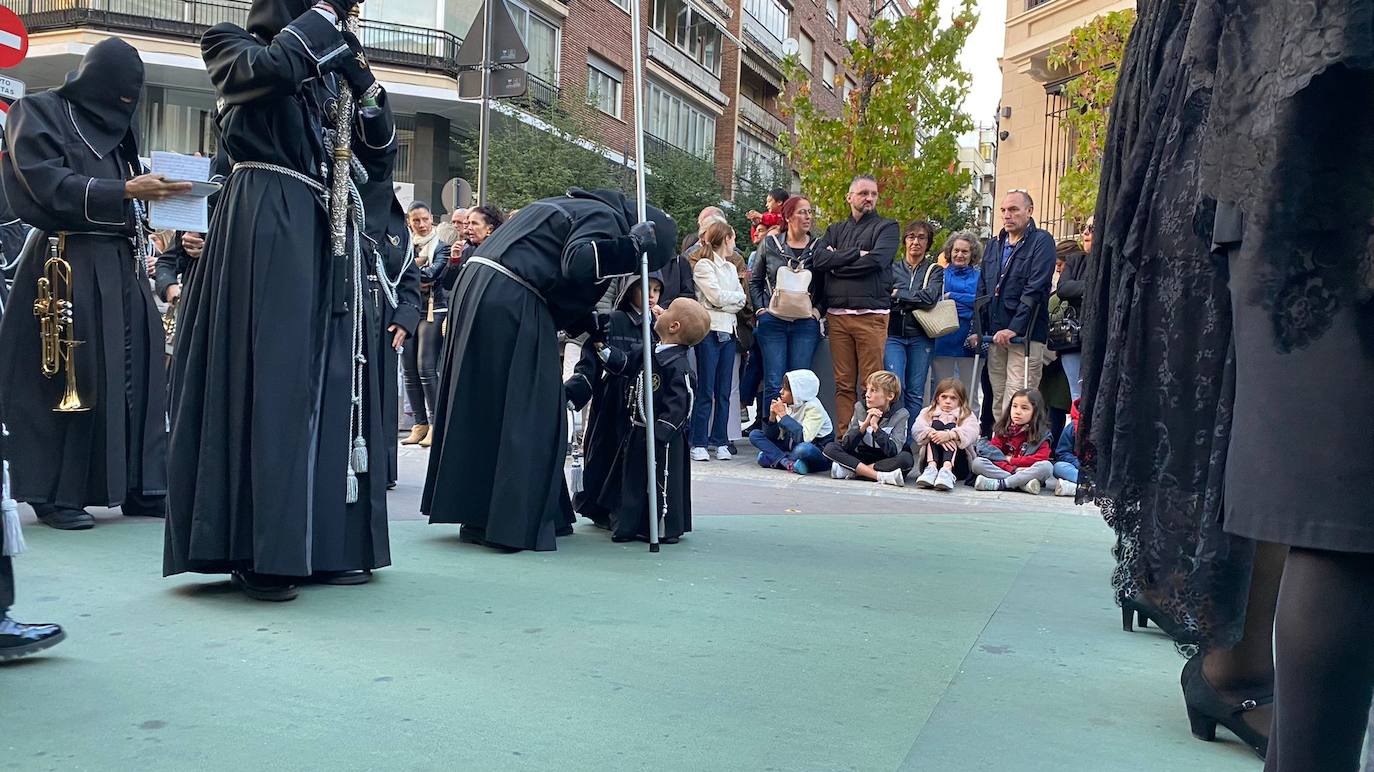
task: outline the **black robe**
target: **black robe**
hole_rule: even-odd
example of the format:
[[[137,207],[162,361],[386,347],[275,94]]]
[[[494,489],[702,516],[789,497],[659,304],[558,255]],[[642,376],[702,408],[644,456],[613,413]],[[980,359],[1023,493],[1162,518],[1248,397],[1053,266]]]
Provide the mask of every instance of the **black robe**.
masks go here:
[[[620,396],[629,411],[629,431],[621,438],[607,484],[601,491],[600,507],[610,512],[611,529],[616,537],[649,540],[649,511],[646,443],[651,439],[655,442],[657,499],[661,538],[676,539],[691,530],[691,466],[687,431],[694,401],[695,377],[688,355],[691,349],[682,345],[662,346],[653,353],[655,387],[653,393],[655,420],[652,433],[646,427],[640,400],[642,385],[642,346],[637,345],[623,357],[612,355],[606,365],[608,370],[617,374],[628,386]]]
[[[367,444],[368,473],[357,475],[358,501],[346,504],[350,448],[354,284],[349,260],[332,257],[327,213],[316,188],[286,173],[237,166],[220,196],[202,256],[184,297],[173,369],[178,380],[174,398],[170,497],[164,560],[164,573],[247,571],[289,576],[380,567],[390,564],[385,497],[387,460],[379,379],[380,319],[375,306],[364,298],[363,356],[372,361],[364,373],[362,434]],[[235,164],[262,163],[283,167],[327,186],[323,126],[334,79],[330,62],[349,53],[339,32],[317,12],[306,10],[269,43],[229,23],[211,28],[202,39],[202,54],[222,104],[218,119],[223,150]],[[383,93],[379,109],[362,110],[354,124],[353,153],[365,166],[389,168],[396,151],[394,123]]]
[[[15,215],[46,234],[33,242],[18,266],[9,309],[0,323],[0,419],[8,426],[13,492],[17,500],[76,508],[120,505],[128,493],[157,496],[166,492],[167,421],[162,328],[147,281],[146,270],[131,241],[138,233],[133,205],[124,198],[124,184],[138,160],[136,143],[130,133],[106,148],[93,148],[75,122],[84,119],[57,90],[27,96],[10,108],[1,181]],[[92,409],[82,413],[53,413],[66,387],[65,368],[50,379],[41,374],[39,320],[32,312],[38,279],[49,256],[47,234],[68,231],[64,257],[72,266],[75,338],[84,342],[73,349],[80,396]]]
[[[590,328],[593,311],[612,278],[636,271],[639,261],[629,231],[636,212],[621,193],[572,191],[566,196],[541,200],[526,207],[479,246],[461,269],[452,296],[436,409],[431,428],[433,441],[421,507],[432,523],[459,523],[484,530],[487,543],[518,549],[554,550],[555,532],[573,521],[563,469],[566,453],[566,414],[557,331],[578,335]],[[478,258],[494,261],[520,280],[479,262]],[[651,270],[662,265],[663,255],[651,256]],[[675,241],[675,232],[658,238]]]

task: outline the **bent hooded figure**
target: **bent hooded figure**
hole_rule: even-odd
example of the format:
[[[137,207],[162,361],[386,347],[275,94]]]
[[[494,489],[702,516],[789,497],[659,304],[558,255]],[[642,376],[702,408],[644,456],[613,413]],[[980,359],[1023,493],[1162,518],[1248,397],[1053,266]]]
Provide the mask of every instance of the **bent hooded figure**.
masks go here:
[[[172,187],[156,182],[141,193],[128,187],[141,169],[133,123],[145,72],[137,52],[121,39],[109,38],[93,46],[60,88],[21,99],[10,108],[0,180],[15,215],[38,230],[18,265],[10,306],[0,325],[0,418],[9,430],[7,453],[11,466],[14,498],[30,503],[44,523],[62,529],[89,529],[94,523],[84,506],[120,506],[126,515],[163,515],[166,489],[166,412],[162,330],[141,260],[141,204],[130,197]],[[59,349],[67,358],[50,378],[41,369],[40,319],[32,310],[49,255],[49,235],[62,237],[62,258],[70,265],[71,337],[80,344]],[[70,384],[88,409],[82,412],[54,412]],[[67,292],[58,282],[54,300],[64,300]]]
[[[390,564],[386,516],[387,440],[381,396],[385,379],[381,314],[367,276],[376,263],[378,228],[365,224],[351,205],[343,255],[334,254],[324,192],[331,187],[332,105],[344,82],[359,96],[353,120],[351,152],[370,179],[388,179],[396,151],[394,124],[386,96],[373,77],[355,37],[340,31],[330,12],[311,8],[307,0],[254,0],[245,29],[224,23],[207,30],[200,47],[220,102],[217,118],[223,150],[233,164],[211,222],[195,281],[186,289],[173,368],[178,374],[171,443],[170,508],[164,559],[164,572],[229,573],[250,597],[276,601],[295,597],[295,583],[305,578],[336,584],[366,582],[369,570]],[[367,182],[355,171],[353,181],[368,199]],[[374,218],[386,215],[374,204]]]
[[[651,271],[660,268],[671,255],[677,232],[673,220],[655,207],[647,207],[652,226],[638,224],[634,203],[618,192],[572,190],[568,194],[531,203],[484,241],[466,261],[451,295],[449,325],[432,428],[433,441],[421,507],[432,523],[460,523],[462,539],[508,550],[554,550],[556,533],[570,533],[573,515],[563,472],[567,444],[565,400],[559,358],[558,331],[604,339],[605,330],[593,310],[613,279],[637,272],[641,250],[648,250]]]

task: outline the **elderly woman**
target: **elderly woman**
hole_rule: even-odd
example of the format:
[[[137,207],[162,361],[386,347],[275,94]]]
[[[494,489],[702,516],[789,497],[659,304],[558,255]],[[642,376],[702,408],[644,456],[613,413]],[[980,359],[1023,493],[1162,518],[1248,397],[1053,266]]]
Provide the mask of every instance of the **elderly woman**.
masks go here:
[[[944,296],[943,271],[930,250],[936,231],[928,221],[914,221],[905,228],[903,257],[893,264],[892,311],[889,318],[888,336],[884,352],[884,368],[902,378],[902,399],[909,416],[909,422],[913,423],[923,404],[935,342],[925,331],[913,315],[912,311],[932,309]]]
[[[945,296],[956,302],[960,324],[959,330],[936,339],[931,369],[932,380],[937,383],[945,378],[956,377],[962,380],[971,395],[977,387],[979,373],[974,368],[974,351],[966,347],[965,343],[971,332],[971,324],[980,278],[981,243],[976,235],[966,230],[952,235],[947,241],[943,251],[949,262],[943,274]]]

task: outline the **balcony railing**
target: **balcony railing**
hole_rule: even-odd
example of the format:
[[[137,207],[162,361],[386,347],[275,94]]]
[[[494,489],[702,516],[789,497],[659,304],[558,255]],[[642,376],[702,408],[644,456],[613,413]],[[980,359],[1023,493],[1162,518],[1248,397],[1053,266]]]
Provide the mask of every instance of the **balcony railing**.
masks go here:
[[[6,0],[6,5],[17,12],[30,33],[79,28],[87,28],[157,35],[196,42],[208,27],[225,22],[245,25],[250,4],[233,0]],[[363,21],[362,41],[372,61],[380,64],[418,69],[456,76],[455,58],[462,39],[447,32],[377,21]]]
[[[774,139],[786,133],[786,124],[780,119],[770,113],[764,108],[747,97],[741,96],[739,100],[739,108],[741,117],[770,134]]]
[[[557,104],[559,99],[559,90],[558,86],[532,74],[527,74],[528,88],[525,97],[536,106],[546,108]]]

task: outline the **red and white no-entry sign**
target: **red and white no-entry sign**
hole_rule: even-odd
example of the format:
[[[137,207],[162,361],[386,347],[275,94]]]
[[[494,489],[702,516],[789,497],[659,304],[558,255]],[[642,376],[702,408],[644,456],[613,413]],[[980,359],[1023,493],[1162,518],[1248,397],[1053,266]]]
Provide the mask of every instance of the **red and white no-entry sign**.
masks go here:
[[[24,59],[27,53],[29,42],[27,33],[22,21],[14,11],[5,7],[0,7],[0,69],[16,66]]]

